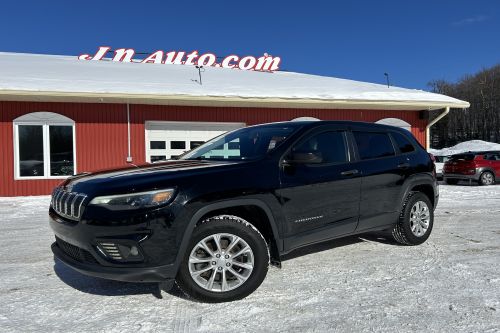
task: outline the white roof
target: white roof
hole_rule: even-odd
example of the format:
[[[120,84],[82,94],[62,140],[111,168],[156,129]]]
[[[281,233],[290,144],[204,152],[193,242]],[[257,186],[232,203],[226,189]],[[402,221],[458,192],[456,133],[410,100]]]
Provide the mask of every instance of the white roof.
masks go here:
[[[357,81],[282,71],[271,73],[207,67],[202,74],[202,85],[194,81],[198,79],[198,71],[194,66],[130,63],[123,63],[108,61],[92,61],[78,60],[76,56],[64,56],[9,53],[0,53],[0,100],[53,101],[88,102],[107,102],[144,104],[230,106],[256,106],[306,108],[336,108],[422,110],[448,107],[457,108],[468,108],[470,103],[443,95],[419,90],[407,89]]]

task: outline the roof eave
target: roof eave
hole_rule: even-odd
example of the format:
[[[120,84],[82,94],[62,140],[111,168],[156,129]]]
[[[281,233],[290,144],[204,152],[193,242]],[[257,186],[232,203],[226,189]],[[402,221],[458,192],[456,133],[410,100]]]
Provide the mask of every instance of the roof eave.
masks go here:
[[[48,91],[6,90],[0,90],[0,100],[7,101],[52,102],[108,103],[119,103],[161,105],[198,106],[219,107],[261,107],[284,108],[325,109],[352,109],[387,110],[406,110],[410,111],[425,110],[434,110],[448,107],[463,109],[471,106],[468,102],[458,100],[454,102],[400,100],[402,101],[386,100],[342,100],[320,99],[285,98],[228,97],[214,96],[168,95],[141,94],[109,93],[66,92]]]

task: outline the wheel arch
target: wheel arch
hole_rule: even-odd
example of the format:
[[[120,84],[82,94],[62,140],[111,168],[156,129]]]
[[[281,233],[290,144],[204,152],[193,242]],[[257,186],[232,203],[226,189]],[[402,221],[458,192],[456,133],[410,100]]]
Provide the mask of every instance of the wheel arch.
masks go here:
[[[283,249],[283,243],[279,236],[278,227],[270,209],[263,201],[256,199],[236,199],[234,200],[227,200],[210,204],[199,209],[191,218],[183,236],[175,263],[175,272],[177,272],[188,248],[189,243],[193,232],[196,226],[202,221],[209,217],[221,215],[233,215],[246,220],[259,230],[268,243],[272,263],[280,266],[280,259],[279,254]],[[259,220],[256,222],[246,219],[251,217],[264,217],[265,221]]]
[[[402,196],[400,205],[402,205],[409,193],[413,191],[420,192],[424,193],[428,197],[432,204],[434,209],[436,206],[438,193],[435,185],[436,183],[433,177],[430,175],[421,174],[423,175],[415,175],[409,178],[405,183]]]
[[[498,176],[497,173],[496,173],[494,168],[487,166],[486,167],[482,167],[478,168],[478,172],[480,175],[485,172],[490,172],[494,175],[495,179],[499,177]]]

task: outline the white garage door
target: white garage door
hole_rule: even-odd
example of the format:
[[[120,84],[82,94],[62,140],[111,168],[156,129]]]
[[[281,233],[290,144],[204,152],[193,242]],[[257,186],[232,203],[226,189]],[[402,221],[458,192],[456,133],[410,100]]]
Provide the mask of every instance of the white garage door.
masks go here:
[[[145,135],[146,139],[146,161],[153,162],[169,159],[182,154],[223,133],[239,128],[244,127],[245,123],[223,123],[201,122],[175,122],[153,121],[147,121],[145,125],[146,131]]]

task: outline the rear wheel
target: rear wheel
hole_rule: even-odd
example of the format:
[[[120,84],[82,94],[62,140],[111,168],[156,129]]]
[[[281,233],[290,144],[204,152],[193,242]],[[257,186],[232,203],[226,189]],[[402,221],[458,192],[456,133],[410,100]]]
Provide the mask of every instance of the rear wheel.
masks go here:
[[[493,173],[489,171],[486,171],[482,173],[479,180],[479,184],[482,185],[493,185],[495,182],[495,178]]]
[[[266,276],[270,260],[267,244],[260,232],[248,222],[234,216],[218,216],[206,220],[194,230],[188,250],[182,263],[176,280],[177,284],[182,291],[189,296],[200,301],[213,303],[231,301],[244,298],[258,288]]]
[[[399,219],[392,232],[393,238],[399,243],[406,245],[419,245],[427,240],[432,230],[433,224],[433,207],[431,202],[427,196],[420,192],[410,192],[405,201],[402,208]]]
[[[458,183],[458,179],[446,179],[446,183],[450,185],[456,185]]]

